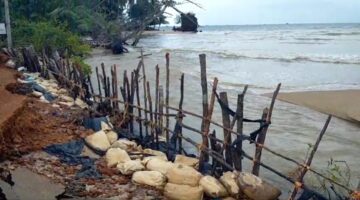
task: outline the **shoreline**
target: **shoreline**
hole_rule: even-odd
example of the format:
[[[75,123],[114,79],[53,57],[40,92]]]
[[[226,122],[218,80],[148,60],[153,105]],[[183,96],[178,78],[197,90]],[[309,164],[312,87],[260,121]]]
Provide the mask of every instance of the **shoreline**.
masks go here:
[[[279,100],[298,105],[303,106],[322,113],[332,115],[341,119],[360,125],[360,90],[352,89],[344,89],[346,90],[314,91],[288,92],[283,93],[279,93],[278,98]],[[269,94],[265,94],[265,96],[269,96]]]

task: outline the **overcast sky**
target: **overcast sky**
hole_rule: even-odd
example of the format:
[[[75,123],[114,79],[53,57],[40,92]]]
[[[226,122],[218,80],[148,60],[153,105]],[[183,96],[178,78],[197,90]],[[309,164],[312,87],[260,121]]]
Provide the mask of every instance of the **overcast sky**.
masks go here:
[[[231,25],[254,24],[271,24],[294,23],[360,23],[360,0],[193,0],[201,5],[203,9],[198,8],[191,4],[187,4],[177,7],[184,12],[193,11],[198,18],[200,25]],[[177,15],[175,11],[171,9],[167,12]],[[174,24],[174,19],[169,19],[170,24]]]

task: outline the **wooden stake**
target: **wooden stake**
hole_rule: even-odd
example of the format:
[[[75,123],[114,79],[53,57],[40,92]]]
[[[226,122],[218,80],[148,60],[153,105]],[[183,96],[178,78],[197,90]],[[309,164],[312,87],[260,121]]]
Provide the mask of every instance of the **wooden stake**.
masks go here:
[[[166,95],[165,99],[166,109],[166,128],[169,129],[169,111],[168,104],[169,106],[169,97],[170,91],[169,93],[169,88],[170,80],[169,82],[170,70],[170,62],[169,53],[166,53],[166,85]],[[170,131],[166,130],[166,134],[168,146],[169,148],[169,132]]]
[[[179,109],[180,111],[178,113],[178,120],[181,124],[183,119],[183,114],[181,110],[182,110],[184,95],[184,73],[182,73],[180,81],[180,94]],[[179,152],[178,153],[182,154],[182,138],[180,137],[178,137]],[[182,127],[180,127],[178,135],[182,136]],[[169,109],[168,105],[167,108],[168,109]]]
[[[147,92],[148,96],[147,98],[149,102],[149,107],[150,119],[150,123],[153,123],[154,121],[153,115],[152,102],[151,94],[150,89],[150,85],[148,81],[147,83]],[[151,136],[153,143],[154,141],[154,128],[152,124],[150,124],[151,132]]]
[[[164,100],[164,90],[162,85],[160,85],[159,88],[159,110],[158,119],[158,130],[156,136],[156,140],[158,146],[159,144],[159,134],[162,135],[163,133],[163,118]],[[169,136],[167,133],[166,138],[167,147],[169,147]],[[158,148],[159,150],[159,145]]]
[[[266,133],[263,129],[259,134],[256,141],[256,146],[254,159],[258,161],[261,161],[262,150],[262,146],[260,145],[263,145],[265,141],[266,137]],[[259,175],[260,166],[259,162],[254,162],[253,166],[252,173],[257,176]],[[260,119],[265,120],[267,119],[268,112],[269,112],[268,108],[265,108],[263,111],[262,118]]]
[[[96,73],[98,85],[98,87],[100,98],[100,102],[102,102],[102,94],[100,80],[99,76],[98,67],[96,67]]]
[[[274,107],[275,101],[280,90],[281,84],[280,82],[277,86],[276,90],[274,91],[270,106],[268,113],[266,117],[266,121],[265,123],[269,125],[271,124],[271,120],[272,112]],[[254,163],[253,165],[253,169],[252,171],[254,175],[258,176],[260,168],[258,164]],[[263,145],[265,141],[265,137],[267,130],[268,130],[268,126],[265,126],[262,131],[263,132],[260,134],[264,136],[264,140]],[[260,156],[258,161],[261,161],[261,152],[259,153],[258,151],[259,156]],[[258,150],[261,151],[261,149]]]
[[[228,112],[224,109],[222,109],[222,116],[223,126],[227,128],[227,129],[223,129],[224,135],[224,142],[225,158],[226,162],[230,165],[233,165],[233,162],[231,152],[231,146],[230,146],[232,142],[231,135],[232,134],[228,131],[226,130],[229,129],[230,127],[230,117]],[[228,107],[229,106],[228,102],[227,93],[225,92],[221,92],[220,94],[220,98],[223,103]]]
[[[141,107],[139,91],[139,75],[137,72],[135,75],[135,88],[137,103],[138,108],[139,106],[138,111],[138,117],[141,118],[142,118],[142,113],[140,107]],[[143,139],[143,135],[142,122],[140,121],[138,121],[139,125],[139,130],[140,138]]]
[[[303,167],[298,177],[292,192],[289,198],[289,200],[293,200],[295,197],[299,189],[302,187],[303,183],[303,179],[306,173],[310,167],[314,156],[317,150],[321,140],[326,131],[329,124],[331,120],[332,115],[329,115],[324,126],[323,127],[310,154],[306,162],[306,167]]]
[[[144,92],[143,96],[144,100],[144,105],[146,111],[147,110],[147,97],[146,80],[146,75],[144,61],[143,49],[141,49],[141,61],[142,65],[143,81],[143,92]],[[149,134],[148,130],[148,126],[145,126],[145,131],[147,137]],[[148,114],[145,110],[144,114],[145,115],[145,119],[147,122],[148,118]]]
[[[155,124],[158,125],[158,116],[157,112],[158,114],[159,104],[159,67],[160,66],[156,65],[156,78],[155,93]],[[155,142],[158,143],[158,141]]]
[[[247,84],[244,88],[243,93],[239,95],[238,94],[237,107],[236,115],[233,120],[236,120],[237,122],[237,133],[239,133],[239,135],[237,135],[237,139],[238,139],[242,138],[243,130],[243,111],[244,105],[243,105],[245,93],[246,93],[248,85],[247,87]],[[241,143],[240,141],[236,146],[234,153],[233,151],[234,166],[236,170],[241,171],[242,171],[242,142],[240,139]],[[231,129],[233,129],[234,124],[231,124]]]

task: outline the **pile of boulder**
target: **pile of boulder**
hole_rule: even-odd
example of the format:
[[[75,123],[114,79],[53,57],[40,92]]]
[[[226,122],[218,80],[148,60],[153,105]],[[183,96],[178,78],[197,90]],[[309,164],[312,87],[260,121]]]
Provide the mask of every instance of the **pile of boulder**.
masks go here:
[[[101,130],[85,138],[86,144],[93,150],[103,152],[108,167],[115,168],[123,175],[133,176],[131,179],[134,184],[149,186],[162,190],[166,198],[176,200],[201,200],[205,196],[212,198],[237,199],[245,197],[250,199],[259,200],[268,200],[277,199],[281,194],[280,190],[271,185],[258,177],[246,172],[226,172],[218,179],[212,176],[207,175],[203,175],[198,171],[199,161],[197,158],[188,157],[183,155],[176,155],[174,162],[169,161],[165,153],[151,149],[144,149],[135,142],[127,139],[118,139],[116,134],[112,129],[111,125],[101,121]]]

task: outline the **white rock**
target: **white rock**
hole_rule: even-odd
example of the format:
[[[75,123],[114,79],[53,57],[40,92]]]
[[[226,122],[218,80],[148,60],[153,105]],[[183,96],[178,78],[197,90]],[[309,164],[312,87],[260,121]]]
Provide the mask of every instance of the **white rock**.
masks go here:
[[[145,168],[142,164],[140,160],[128,160],[130,161],[125,161],[127,162],[117,164],[117,169],[119,169],[122,174],[126,175],[130,175],[137,171],[141,171],[145,169]]]
[[[202,200],[203,198],[203,190],[201,186],[192,187],[187,185],[180,185],[171,183],[167,183],[165,186],[164,191],[164,196],[169,199],[174,200]]]
[[[136,171],[132,176],[132,182],[136,184],[146,185],[154,187],[160,189],[162,189],[166,183],[166,177],[162,174],[160,172],[154,171]]]
[[[93,148],[97,150],[104,151],[105,151],[110,148],[110,144],[106,135],[104,131],[99,131],[95,133],[86,137],[85,140],[89,146],[90,145]]]
[[[110,148],[106,153],[105,157],[107,164],[108,167],[112,167],[118,164],[119,163],[123,163],[131,160],[129,156],[126,151],[123,150],[119,148]]]
[[[238,185],[237,182],[237,175],[235,173],[231,172],[225,172],[220,178],[220,182],[224,185],[228,192],[231,196],[236,196],[238,195],[240,190]]]
[[[112,144],[118,140],[118,134],[116,132],[112,131],[108,131],[107,133],[106,131],[106,135],[108,139],[110,144]]]
[[[244,172],[241,172],[237,180],[240,187],[240,188],[245,195],[254,200],[273,200],[277,199],[281,195],[281,191],[258,177],[252,174]]]
[[[200,179],[200,184],[204,190],[205,193],[210,197],[216,198],[229,196],[224,186],[215,178],[211,176],[205,176]]]
[[[134,151],[137,150],[137,146],[136,142],[130,141],[126,139],[120,139],[116,141],[111,145],[111,148],[120,148],[128,152]]]
[[[51,103],[47,100],[45,100],[47,99],[43,96],[42,95],[39,99],[40,102],[45,103]]]
[[[174,163],[186,165],[194,168],[198,168],[199,163],[199,159],[185,156],[183,155],[176,155]]]
[[[146,165],[146,169],[150,171],[156,171],[160,172],[165,175],[166,175],[168,171],[172,168],[176,167],[176,164],[173,163],[168,161],[164,161],[159,159],[152,159],[148,161]]]
[[[157,156],[162,156],[167,158],[166,154],[160,151],[149,149],[145,149],[144,148],[143,153],[146,154]]]
[[[37,98],[40,98],[43,94],[40,92],[34,91],[30,94],[33,96]]]
[[[166,157],[162,156],[149,156],[144,158],[143,157],[142,163],[143,165],[147,165],[148,162],[153,159],[158,159],[164,161],[168,161],[168,159]]]
[[[178,165],[168,170],[166,177],[168,178],[168,182],[171,183],[183,185],[198,186],[199,184],[199,182],[202,176],[198,171],[191,167],[183,165]]]

